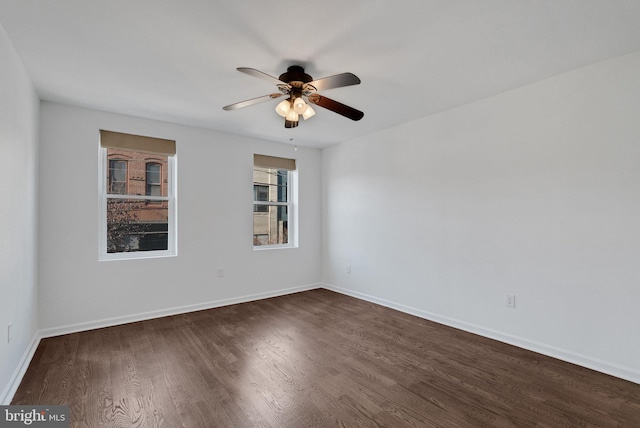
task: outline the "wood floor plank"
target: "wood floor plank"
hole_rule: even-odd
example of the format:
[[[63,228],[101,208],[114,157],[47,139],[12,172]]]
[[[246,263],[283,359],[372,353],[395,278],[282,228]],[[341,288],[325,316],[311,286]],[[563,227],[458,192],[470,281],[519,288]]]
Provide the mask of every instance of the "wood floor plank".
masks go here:
[[[69,404],[72,427],[293,427],[471,427],[640,427],[640,386],[561,361],[326,290],[315,290],[286,296],[62,336],[42,340],[11,404]]]

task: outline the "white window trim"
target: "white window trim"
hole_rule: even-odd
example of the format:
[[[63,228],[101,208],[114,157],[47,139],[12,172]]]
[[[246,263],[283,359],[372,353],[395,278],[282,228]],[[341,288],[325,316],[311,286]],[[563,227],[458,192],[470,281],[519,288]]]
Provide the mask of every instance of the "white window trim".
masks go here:
[[[98,191],[99,199],[99,207],[98,220],[99,218],[98,257],[99,261],[125,260],[159,258],[166,257],[173,257],[177,256],[177,169],[176,154],[168,156],[168,166],[167,175],[168,179],[167,196],[165,197],[139,195],[135,195],[135,199],[144,199],[154,201],[168,201],[168,250],[139,251],[112,253],[107,253],[107,175],[108,163],[107,148],[103,147],[99,147],[99,169]],[[109,198],[122,199],[128,199],[132,195],[110,195]]]
[[[298,175],[297,170],[290,170],[288,173],[287,198],[288,202],[270,202],[252,201],[252,215],[253,213],[253,206],[257,205],[278,206],[287,206],[289,241],[287,244],[260,245],[253,245],[253,249],[256,251],[283,249],[298,248],[298,194],[297,190],[298,180]]]

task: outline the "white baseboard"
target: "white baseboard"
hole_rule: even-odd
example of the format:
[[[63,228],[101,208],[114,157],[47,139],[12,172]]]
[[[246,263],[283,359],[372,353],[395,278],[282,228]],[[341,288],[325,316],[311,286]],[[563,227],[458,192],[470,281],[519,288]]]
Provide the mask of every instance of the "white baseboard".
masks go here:
[[[0,396],[0,405],[8,405],[13,398],[22,380],[40,342],[44,338],[107,327],[167,316],[175,315],[253,301],[321,288],[320,283],[294,287],[266,292],[207,302],[130,315],[52,328],[37,331],[23,356],[10,381]]]
[[[322,284],[323,288],[380,305],[441,324],[482,336],[548,356],[626,380],[640,384],[640,371],[585,356],[566,350],[500,332],[439,315],[426,311],[359,292],[328,284]]]
[[[21,381],[24,376],[40,342],[41,337],[38,332],[36,332],[24,353],[9,382],[0,396],[0,405],[9,405],[15,394]]]
[[[307,285],[299,286],[283,289],[275,290],[267,292],[241,296],[195,304],[176,307],[124,316],[105,319],[57,327],[41,330],[39,332],[42,338],[51,337],[78,332],[113,326],[146,320],[168,316],[176,315],[219,307],[242,303],[306,291],[314,289],[321,288],[321,284],[311,284]]]
[[[0,404],[5,405],[10,404],[42,338],[50,337],[151,319],[242,303],[322,288],[374,303],[445,325],[492,339],[575,364],[639,384],[640,384],[640,372],[632,369],[587,357],[565,350],[520,338],[489,329],[455,320],[415,308],[362,293],[327,284],[312,284],[301,286],[213,301],[124,316],[58,327],[37,331],[25,352],[9,383],[0,396]]]

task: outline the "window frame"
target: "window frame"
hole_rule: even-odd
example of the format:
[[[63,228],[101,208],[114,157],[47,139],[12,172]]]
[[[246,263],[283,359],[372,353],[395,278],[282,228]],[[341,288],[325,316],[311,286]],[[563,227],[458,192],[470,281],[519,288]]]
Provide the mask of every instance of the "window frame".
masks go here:
[[[281,168],[271,168],[287,172],[287,202],[270,201],[255,201],[255,192],[253,192],[252,217],[256,212],[256,206],[287,206],[287,225],[288,241],[286,244],[252,245],[255,251],[296,248],[298,247],[298,217],[297,210],[298,196],[297,192],[298,170],[288,170]],[[265,168],[254,164],[252,172],[257,168]],[[254,232],[253,225],[253,216],[252,219],[252,232]],[[252,233],[252,242],[255,235],[256,234]],[[255,182],[251,183],[255,186]]]
[[[109,166],[108,149],[98,144],[98,182],[99,210],[98,217],[99,221],[98,254],[98,261],[104,261],[161,258],[177,256],[177,154],[167,155],[167,196],[133,195],[109,194],[107,190],[108,186],[108,170]],[[151,202],[168,202],[168,241],[166,250],[155,250],[107,253],[107,209],[108,199],[128,199],[145,200]],[[134,152],[140,150],[126,149]],[[162,184],[162,167],[161,169],[161,186]]]

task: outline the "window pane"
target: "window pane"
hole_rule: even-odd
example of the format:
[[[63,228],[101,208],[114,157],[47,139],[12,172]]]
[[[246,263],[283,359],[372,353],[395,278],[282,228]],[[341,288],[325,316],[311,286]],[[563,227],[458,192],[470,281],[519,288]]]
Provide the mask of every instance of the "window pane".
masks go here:
[[[264,212],[254,212],[253,242],[255,246],[265,245],[288,244],[288,214],[286,206],[272,206],[263,206],[268,209]]]
[[[141,199],[123,199],[107,198],[107,253],[159,250],[168,250],[168,202],[164,201],[151,203]]]
[[[168,160],[169,156],[161,154],[121,149],[107,148],[108,168],[108,194],[144,195],[153,196],[167,196],[168,187],[167,182]]]
[[[287,187],[288,189],[288,171],[284,170],[277,170],[277,202],[287,202],[288,192]]]
[[[287,202],[288,192],[288,170],[279,170],[271,168],[255,167],[254,170],[254,198],[256,197],[255,188],[258,187],[263,188],[261,196],[262,199],[253,199],[258,201],[279,202]]]

